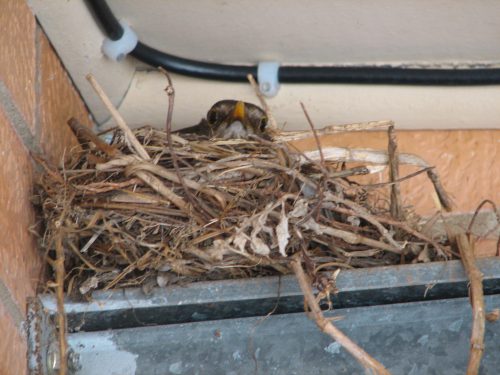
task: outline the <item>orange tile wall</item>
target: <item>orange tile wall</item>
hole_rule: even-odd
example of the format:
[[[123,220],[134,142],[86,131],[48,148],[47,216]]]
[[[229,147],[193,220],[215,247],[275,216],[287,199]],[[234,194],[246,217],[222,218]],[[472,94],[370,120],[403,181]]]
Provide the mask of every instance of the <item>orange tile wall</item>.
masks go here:
[[[459,212],[467,212],[472,211],[485,199],[489,199],[500,204],[500,130],[442,130],[440,131],[400,131],[396,133],[400,153],[411,153],[419,156],[431,165],[435,167],[446,189],[450,193],[455,205],[454,209]],[[424,174],[401,183],[402,194],[406,204],[413,206],[418,213],[425,216],[429,216],[436,212],[436,206],[432,197],[432,187],[426,176]],[[343,147],[387,150],[387,132],[357,132],[343,133],[322,137],[321,142],[322,147]],[[302,150],[309,150],[316,149],[316,144],[313,138],[293,143]],[[368,183],[387,181],[385,175],[377,174],[363,180]],[[419,169],[415,167],[401,166],[400,178]]]

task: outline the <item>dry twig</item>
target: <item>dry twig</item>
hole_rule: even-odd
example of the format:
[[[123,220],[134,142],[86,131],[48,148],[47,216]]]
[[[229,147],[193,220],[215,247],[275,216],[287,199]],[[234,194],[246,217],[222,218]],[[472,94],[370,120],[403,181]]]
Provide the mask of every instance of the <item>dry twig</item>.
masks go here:
[[[390,185],[391,193],[390,208],[391,216],[397,220],[404,220],[404,213],[402,203],[400,187],[399,183],[397,182],[399,179],[399,153],[396,138],[394,127],[392,124],[388,129],[388,140],[389,174],[389,178],[392,184]]]
[[[472,324],[472,330],[470,342],[471,343],[469,360],[467,370],[467,375],[474,375],[478,374],[481,360],[484,350],[485,318],[485,310],[483,290],[483,275],[477,266],[475,260],[473,247],[466,234],[459,234],[456,238],[456,243],[459,250],[464,267],[470,283],[469,291],[469,295],[471,303],[473,319]]]
[[[102,88],[91,73],[85,76],[93,88],[116,122],[117,126],[122,130],[126,137],[127,143],[129,143],[139,156],[145,160],[151,160],[148,154],[141,144],[138,142],[133,133],[126,123],[122,116],[114,106],[111,101]]]
[[[72,117],[68,120],[68,124],[75,135],[81,144],[88,142],[92,142],[97,148],[111,157],[115,156],[119,153],[115,148],[110,146],[93,133],[91,129],[86,126],[82,125],[77,119]]]
[[[314,137],[317,148],[317,150],[320,156],[320,160],[322,168],[325,168],[325,158],[323,153],[322,148],[317,132],[313,123],[303,103],[301,102],[300,104],[304,114],[311,129],[311,131]]]
[[[491,200],[485,198],[479,205],[476,209],[471,220],[466,232],[467,235],[470,236],[472,235],[472,229],[476,219],[482,207],[486,205],[486,204],[490,204],[492,208],[497,222],[496,226],[489,230],[488,232],[481,235],[480,238],[486,238],[497,229],[500,225],[500,212],[497,208],[496,204]],[[496,256],[500,256],[500,235],[497,240],[496,247]]]
[[[351,124],[337,125],[329,125],[317,130],[317,135],[322,136],[340,133],[344,132],[361,131],[376,129],[386,129],[388,126],[393,125],[393,121],[382,120],[384,121],[378,121],[355,123]],[[288,131],[282,132],[275,137],[275,141],[285,142],[289,142],[309,138],[313,135],[310,130],[305,130],[303,131]]]
[[[169,73],[161,67],[159,69],[166,77],[168,84],[165,90],[168,97],[168,106],[165,130],[167,139],[167,143],[171,156],[173,165],[178,179],[178,183],[180,183],[184,190],[187,200],[190,202],[192,209],[199,210],[200,215],[207,213],[203,206],[195,201],[180,171],[178,156],[174,149],[172,137],[172,120],[175,97],[175,90]],[[209,214],[199,220],[199,223],[205,222],[209,220],[211,215]]]
[[[67,375],[67,362],[68,346],[66,336],[67,327],[66,326],[66,317],[64,303],[65,269],[64,265],[65,257],[61,231],[59,231],[55,239],[56,258],[53,265],[56,277],[55,284],[57,303],[58,338],[59,342],[60,364],[59,375]]]
[[[269,129],[274,133],[277,129],[277,123],[271,111],[267,102],[262,94],[256,81],[252,74],[248,74],[247,79],[250,83],[258,99],[268,118],[269,124]]]
[[[301,261],[299,257],[294,257],[291,262],[291,266],[297,278],[300,287],[304,295],[305,303],[311,315],[310,318],[315,321],[320,330],[330,336],[350,353],[361,364],[366,368],[371,370],[378,374],[383,375],[381,374],[389,375],[390,373],[383,365],[368,354],[341,331],[332,324],[329,320],[325,318],[313,293],[311,285],[311,282],[301,266]]]

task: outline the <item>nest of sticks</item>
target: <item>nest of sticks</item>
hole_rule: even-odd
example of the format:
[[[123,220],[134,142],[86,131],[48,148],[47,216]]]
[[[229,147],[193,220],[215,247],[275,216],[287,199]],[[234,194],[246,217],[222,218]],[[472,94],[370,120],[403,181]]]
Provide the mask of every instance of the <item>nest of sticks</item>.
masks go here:
[[[392,265],[415,262],[451,259],[453,255],[447,240],[438,242],[419,232],[417,217],[397,207],[396,214],[412,220],[393,217],[394,205],[373,205],[373,185],[370,189],[349,180],[349,176],[373,172],[369,166],[347,168],[343,160],[316,152],[302,154],[284,142],[259,139],[215,140],[193,135],[184,138],[151,127],[125,132],[119,128],[107,131],[108,144],[72,119],[70,125],[82,146],[59,171],[43,163],[45,170],[39,181],[39,194],[45,225],[42,246],[50,252],[61,244],[65,250],[65,294],[84,295],[95,289],[140,286],[146,288],[182,282],[252,277],[291,273],[290,261],[298,252],[306,261],[306,271],[317,284],[325,283],[320,271]],[[389,183],[377,187],[383,190],[398,185]]]
[[[93,77],[87,77],[119,126],[98,136],[72,118],[68,123],[80,143],[60,169],[35,156],[44,171],[39,177],[37,202],[43,219],[41,242],[56,276],[46,285],[57,290],[59,341],[65,370],[67,347],[65,332],[64,295],[91,298],[92,290],[139,286],[144,289],[176,283],[294,273],[304,294],[305,308],[321,330],[336,340],[364,366],[378,374],[390,374],[383,366],[360,348],[323,316],[319,301],[335,291],[335,277],[341,269],[380,266],[461,258],[471,282],[471,301],[474,313],[469,369],[476,371],[481,361],[485,319],[482,289],[482,275],[475,264],[471,239],[465,233],[453,238],[434,239],[423,231],[420,218],[402,205],[399,183],[421,173],[426,173],[433,185],[441,207],[450,212],[451,202],[433,168],[417,156],[398,152],[393,123],[386,121],[315,129],[304,109],[311,131],[297,132],[280,132],[273,127],[271,139],[222,140],[193,135],[181,137],[171,132],[174,91],[167,73],[169,105],[165,131],[147,127],[131,131]],[[318,134],[371,129],[382,126],[388,130],[388,151],[320,147]],[[362,185],[351,180],[352,176],[379,172],[385,168],[389,169],[389,182],[375,185]],[[303,153],[293,148],[288,141],[309,137],[316,137],[318,151]],[[399,162],[419,166],[418,172],[399,178]],[[388,197],[383,205],[376,197],[381,190]]]

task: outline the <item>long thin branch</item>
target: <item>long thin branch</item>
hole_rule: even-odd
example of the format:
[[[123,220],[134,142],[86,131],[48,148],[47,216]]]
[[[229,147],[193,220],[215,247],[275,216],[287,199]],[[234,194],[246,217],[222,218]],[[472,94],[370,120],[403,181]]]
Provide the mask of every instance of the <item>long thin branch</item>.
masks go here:
[[[391,216],[397,220],[403,221],[405,219],[404,214],[401,195],[400,186],[398,182],[396,182],[399,178],[399,154],[397,142],[394,127],[392,124],[388,129],[388,145],[389,167],[389,178],[392,183],[390,187],[391,192],[390,197],[390,208]]]
[[[352,201],[345,199],[339,197],[332,193],[328,193],[327,198],[338,203],[343,204],[353,210],[356,214],[356,215],[372,224],[379,232],[388,242],[390,244],[401,253],[404,247],[397,242],[392,236],[390,232],[378,221],[376,217],[369,213],[366,209]]]
[[[478,374],[481,360],[484,350],[485,318],[485,310],[483,290],[483,275],[477,266],[473,251],[473,247],[466,234],[462,233],[456,237],[456,242],[461,255],[461,259],[470,282],[469,296],[472,307],[473,316],[471,337],[470,342],[471,343],[469,360],[467,370],[467,375],[474,375]]]
[[[56,259],[53,264],[55,272],[56,280],[57,313],[58,327],[59,328],[58,333],[60,357],[60,362],[59,375],[67,375],[67,350],[66,327],[66,317],[64,303],[64,287],[65,271],[64,262],[65,258],[61,231],[59,228],[55,240]]]
[[[340,133],[350,131],[364,131],[374,129],[385,129],[389,126],[393,124],[393,122],[388,120],[381,120],[383,121],[378,121],[355,123],[351,124],[337,125],[329,125],[317,130],[317,134],[321,136]],[[309,130],[305,130],[303,131],[283,131],[278,134],[274,139],[282,142],[289,142],[312,137],[312,132]]]
[[[256,95],[259,100],[261,105],[264,110],[269,121],[269,127],[272,132],[276,132],[277,130],[277,123],[267,103],[267,102],[262,94],[256,81],[252,74],[248,74],[247,79],[250,83]]]
[[[175,90],[169,73],[161,67],[159,69],[166,77],[168,84],[165,90],[168,97],[168,105],[165,129],[168,146],[172,160],[173,165],[179,182],[183,188],[187,199],[191,205],[193,210],[199,210],[199,215],[204,217],[202,218],[208,222],[212,217],[211,213],[206,210],[203,206],[197,203],[191,192],[188,188],[180,171],[178,160],[178,156],[173,148],[172,131],[172,123],[175,95]]]
[[[92,75],[90,74],[86,77],[116,122],[118,126],[123,132],[127,141],[127,142],[136,153],[144,160],[151,160],[149,155],[137,139],[118,111],[114,106],[104,91]],[[149,173],[142,171],[137,171],[135,174],[156,191],[169,200],[186,213],[191,214],[188,206],[182,198],[169,189],[157,178]],[[204,221],[198,214],[193,214],[198,223],[203,225]]]
[[[394,184],[403,182],[423,173],[427,173],[426,172],[435,167],[426,167],[428,168],[421,169],[417,171],[404,176],[392,182],[373,183],[361,185],[360,184],[359,188],[366,189],[373,189],[385,186],[390,186]],[[370,173],[378,173],[379,171],[374,172],[370,171]]]
[[[311,221],[312,219],[301,224],[301,227],[308,230],[312,230],[319,234],[325,234],[329,236],[341,239],[346,242],[354,245],[358,244],[362,244],[367,246],[376,248],[397,254],[402,254],[402,250],[400,246],[395,247],[390,244],[387,244],[383,242],[362,236],[358,234],[348,231],[337,229]]]
[[[137,139],[131,130],[127,125],[125,121],[113,104],[102,88],[91,73],[85,76],[97,94],[116,122],[118,127],[122,130],[128,143],[131,147],[139,156],[145,160],[151,160],[149,155],[144,148]]]
[[[375,164],[388,164],[388,155],[385,151],[365,149],[355,149],[336,147],[327,147],[322,149],[322,152],[326,160],[330,160],[350,162],[367,162]],[[448,212],[452,210],[453,204],[451,199],[442,184],[438,174],[432,169],[427,169],[427,175],[435,190],[441,205]],[[408,164],[426,168],[430,167],[426,161],[416,155],[408,154],[400,154],[398,159],[401,164]],[[320,159],[319,151],[309,151],[304,153],[307,157],[313,160],[317,160]]]
[[[453,202],[444,188],[437,172],[432,169],[427,171],[428,178],[429,178],[433,185],[437,195],[440,203],[444,209],[448,212],[452,211],[453,207]]]
[[[297,278],[300,287],[304,296],[306,304],[309,309],[313,319],[322,332],[326,333],[348,351],[365,368],[373,370],[376,374],[385,375],[390,375],[390,372],[379,362],[372,357],[361,348],[328,320],[324,316],[313,293],[310,280],[303,270],[300,260],[296,257],[291,262],[291,266]]]
[[[67,122],[73,132],[81,144],[85,142],[92,142],[98,149],[106,154],[111,157],[118,156],[119,152],[115,147],[111,146],[105,142],[94,133],[91,129],[86,126],[82,125],[76,118],[73,117]]]
[[[314,137],[317,149],[318,153],[319,151],[321,165],[324,170],[325,168],[325,160],[320,141],[317,132],[313,123],[306,109],[305,105],[301,102],[300,103],[301,107],[308,123],[311,129],[311,131]]]

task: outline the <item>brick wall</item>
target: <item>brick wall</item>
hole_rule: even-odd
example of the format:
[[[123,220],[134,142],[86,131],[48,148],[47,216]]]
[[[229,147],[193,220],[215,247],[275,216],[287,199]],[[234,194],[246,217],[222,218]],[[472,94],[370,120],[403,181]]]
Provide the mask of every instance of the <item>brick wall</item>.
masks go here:
[[[29,152],[43,154],[53,163],[58,163],[67,150],[77,143],[65,124],[68,118],[74,116],[84,123],[90,125],[88,113],[81,99],[72,84],[58,58],[26,3],[21,0],[1,0],[0,6],[0,215],[0,374],[26,374],[26,335],[22,326],[26,316],[26,299],[35,294],[41,272],[42,256],[30,231],[34,224],[34,215],[30,202],[32,191],[33,172],[35,168]]]

